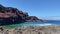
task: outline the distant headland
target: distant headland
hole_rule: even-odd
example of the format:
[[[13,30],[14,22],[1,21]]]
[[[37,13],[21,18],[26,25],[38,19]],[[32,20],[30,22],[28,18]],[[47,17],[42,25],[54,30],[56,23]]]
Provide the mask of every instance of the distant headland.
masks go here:
[[[6,25],[19,23],[26,22],[35,22],[42,21],[42,19],[40,19],[35,16],[29,16],[27,12],[25,12],[21,11],[16,8],[10,7],[5,7],[0,4],[0,25]]]

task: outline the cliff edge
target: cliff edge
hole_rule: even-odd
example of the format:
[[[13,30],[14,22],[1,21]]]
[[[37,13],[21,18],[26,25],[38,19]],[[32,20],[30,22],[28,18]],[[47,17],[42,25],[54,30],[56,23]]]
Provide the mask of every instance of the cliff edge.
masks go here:
[[[0,25],[4,25],[8,24],[6,25],[12,24],[25,22],[36,22],[41,21],[43,20],[39,19],[35,16],[29,16],[27,12],[23,12],[21,11],[16,8],[10,7],[5,7],[1,5],[0,6]]]

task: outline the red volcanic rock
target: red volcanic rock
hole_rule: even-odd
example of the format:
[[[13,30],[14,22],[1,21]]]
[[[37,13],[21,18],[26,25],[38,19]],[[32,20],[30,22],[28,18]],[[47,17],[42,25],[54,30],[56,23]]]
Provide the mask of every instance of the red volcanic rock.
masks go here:
[[[29,22],[38,22],[43,20],[39,19],[35,16],[30,16],[26,18],[26,21]]]
[[[14,17],[18,16],[14,13],[0,13],[0,18],[5,18]]]
[[[1,5],[0,6],[0,25],[11,24],[16,23],[27,22],[31,22],[35,21],[33,22],[41,21],[41,19],[36,18],[38,17],[33,16],[29,16],[27,12],[23,12],[18,10],[18,9],[10,7],[5,7]]]

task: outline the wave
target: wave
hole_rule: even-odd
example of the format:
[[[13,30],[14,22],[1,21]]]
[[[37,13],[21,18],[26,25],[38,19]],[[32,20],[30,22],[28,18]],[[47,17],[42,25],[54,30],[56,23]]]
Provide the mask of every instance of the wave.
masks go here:
[[[51,25],[55,26],[59,26],[56,24],[45,23],[43,24],[24,24],[24,26],[53,26]]]
[[[56,27],[56,24],[53,24],[46,23],[42,24],[36,24],[39,26],[48,26],[55,25]]]

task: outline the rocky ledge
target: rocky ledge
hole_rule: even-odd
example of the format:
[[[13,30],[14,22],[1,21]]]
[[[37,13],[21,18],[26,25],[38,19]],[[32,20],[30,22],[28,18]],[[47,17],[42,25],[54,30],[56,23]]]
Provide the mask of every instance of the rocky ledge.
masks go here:
[[[6,25],[18,23],[27,22],[36,22],[41,21],[43,20],[39,19],[35,16],[29,16],[27,12],[23,12],[17,9],[18,8],[9,7],[5,7],[1,5],[0,6],[0,25]]]

